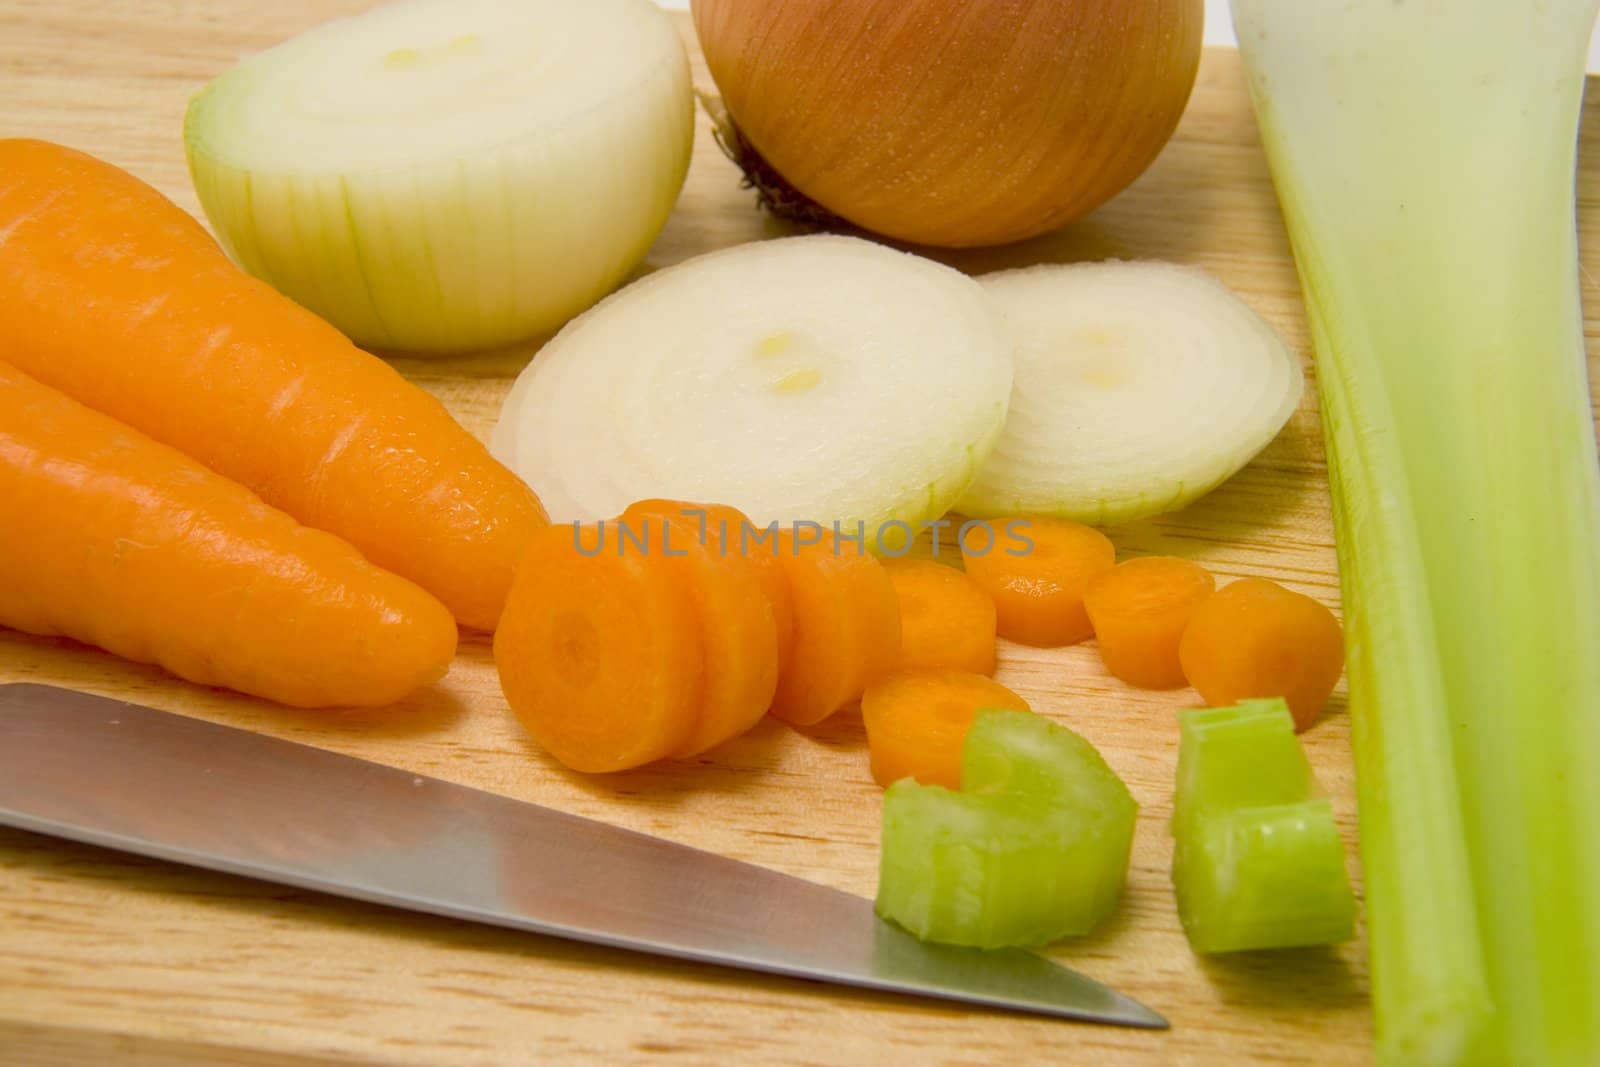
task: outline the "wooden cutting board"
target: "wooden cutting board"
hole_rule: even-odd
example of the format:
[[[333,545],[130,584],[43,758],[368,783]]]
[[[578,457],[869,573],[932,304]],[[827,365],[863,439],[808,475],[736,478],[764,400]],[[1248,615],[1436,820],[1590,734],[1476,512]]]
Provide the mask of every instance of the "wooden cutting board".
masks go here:
[[[655,959],[423,917],[0,830],[0,1064],[507,1064],[515,1062],[763,1062],[805,1064],[912,1062],[1361,1063],[1371,1058],[1364,945],[1200,961],[1187,948],[1173,908],[1167,828],[1176,752],[1174,710],[1195,703],[1195,694],[1132,692],[1105,675],[1091,647],[1045,652],[1003,644],[998,678],[1094,741],[1143,807],[1124,906],[1105,931],[1053,954],[1168,1014],[1173,1030],[1160,1034],[1048,1022]],[[544,756],[508,717],[483,638],[467,638],[452,673],[439,685],[384,713],[304,713],[186,684],[73,643],[0,632],[0,679],[66,684],[309,743],[622,824],[865,895],[874,892],[880,791],[869,780],[860,719],[849,712],[804,735],[772,722],[703,759],[603,779],[573,776]],[[180,141],[186,97],[236,59],[360,3],[349,0],[130,0],[71,6],[48,0],[0,0],[0,135],[56,139],[128,167],[195,212]],[[1176,141],[1128,193],[1066,232],[1005,249],[939,256],[972,273],[1045,261],[1152,256],[1205,265],[1237,290],[1303,353],[1308,348],[1295,277],[1234,51],[1211,50]],[[1122,552],[1185,554],[1228,576],[1265,575],[1338,606],[1324,461],[1313,390],[1281,436],[1238,477],[1185,512],[1111,531]],[[701,121],[688,186],[647,264],[658,268],[719,247],[789,232],[758,213]],[[487,434],[510,379],[536,348],[511,353],[396,362],[478,434]],[[1358,869],[1348,731],[1342,686],[1325,720],[1304,738]],[[1582,173],[1584,246],[1594,247],[1600,177],[1591,164]],[[711,84],[696,53],[696,84]]]

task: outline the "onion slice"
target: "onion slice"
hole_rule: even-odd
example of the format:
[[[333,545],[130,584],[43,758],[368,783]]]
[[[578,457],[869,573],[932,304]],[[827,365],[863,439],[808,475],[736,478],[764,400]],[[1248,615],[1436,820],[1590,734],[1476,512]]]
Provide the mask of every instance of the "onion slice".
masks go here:
[[[1161,262],[1113,262],[1039,266],[980,277],[1015,341],[1015,384],[1005,431],[975,481],[955,507],[973,517],[1026,514],[1055,516],[1098,525],[1116,524],[1182,508],[1233,475],[1274,438],[1298,405],[1304,384],[1300,361],[1267,324],[1225,286],[1201,270]]]
[[[332,322],[363,346],[418,351],[457,351],[498,346],[554,329],[615,287],[643,257],[671,211],[687,169],[694,128],[689,68],[682,41],[668,17],[647,0],[406,0],[323,25],[251,58],[206,86],[191,102],[184,127],[190,168],[201,204],[223,244],[245,269]]]
[[[912,526],[942,515],[967,486],[1001,430],[1011,389],[1010,345],[981,286],[963,274],[925,259],[850,237],[804,236],[736,246],[664,269],[613,295],[565,327],[525,369],[505,405],[491,445],[498,457],[535,487],[555,520],[589,520],[613,517],[632,501],[652,497],[719,502],[739,507],[760,525],[810,521],[898,541],[905,531],[884,529],[893,520]]]

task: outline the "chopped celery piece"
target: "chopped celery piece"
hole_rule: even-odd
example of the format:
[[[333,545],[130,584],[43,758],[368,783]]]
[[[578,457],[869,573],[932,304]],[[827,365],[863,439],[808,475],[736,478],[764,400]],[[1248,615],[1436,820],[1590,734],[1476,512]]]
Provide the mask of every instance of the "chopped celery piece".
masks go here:
[[[1137,808],[1129,792],[1089,743],[1069,730],[1031,713],[988,710],[980,712],[965,741],[962,793],[902,779],[886,791],[877,911],[924,940],[986,948],[1036,945],[1090,932],[1114,909],[1125,878]]]
[[[1353,936],[1355,903],[1330,802],[1315,797],[1316,785],[1284,700],[1247,700],[1236,706],[1183,712],[1180,717],[1180,753],[1172,829],[1176,842],[1172,869],[1180,918],[1195,952],[1212,953],[1333,943]]]
[[[986,948],[1041,944],[1090,931],[1114,905],[1121,872],[1111,885],[1102,861],[1103,819],[1082,819],[1037,799],[999,794],[972,795],[901,779],[885,793],[878,912],[924,940]]]
[[[1126,826],[1130,835],[1137,807],[1126,787],[1092,744],[1077,733],[1035,713],[1001,709],[980,709],[964,741],[961,784],[964,793],[1000,792],[1033,797],[1075,810],[1089,812],[1105,811]]]
[[[1177,788],[1173,817],[1174,833],[1183,837],[1194,812],[1293,803],[1313,795],[1311,768],[1295,735],[1293,719],[1283,699],[1246,700],[1233,707],[1191,710],[1180,713],[1180,741]]]
[[[1201,954],[1336,943],[1354,936],[1355,903],[1344,862],[1344,853],[1327,798],[1267,807],[1245,807],[1201,818],[1178,844],[1173,865],[1179,913],[1192,948]]]

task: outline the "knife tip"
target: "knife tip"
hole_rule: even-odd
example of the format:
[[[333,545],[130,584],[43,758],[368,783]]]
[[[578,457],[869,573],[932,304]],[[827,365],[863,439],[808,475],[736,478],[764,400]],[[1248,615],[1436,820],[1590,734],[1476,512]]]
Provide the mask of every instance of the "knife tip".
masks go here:
[[[1119,1022],[1123,1025],[1134,1028],[1157,1030],[1170,1029],[1171,1024],[1165,1017],[1137,1001],[1120,994],[1115,994],[1119,1002],[1120,1015]]]

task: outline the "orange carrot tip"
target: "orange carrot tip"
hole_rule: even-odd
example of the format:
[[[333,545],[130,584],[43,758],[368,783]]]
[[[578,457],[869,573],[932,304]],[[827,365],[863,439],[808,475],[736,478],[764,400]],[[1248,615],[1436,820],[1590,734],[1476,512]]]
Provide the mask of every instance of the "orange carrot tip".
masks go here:
[[[868,740],[871,771],[876,782],[885,787],[904,777],[959,790],[961,782],[962,750],[966,735],[980,709],[997,708],[1031,711],[1030,705],[1013,691],[983,675],[951,670],[899,671],[866,688],[860,703]]]
[[[551,526],[533,536],[518,568],[494,641],[494,655],[506,701],[534,739],[560,762],[577,771],[606,772],[631,768],[681,753],[696,734],[704,689],[705,652],[701,621],[681,568],[661,565],[665,557],[634,549],[608,526]]]
[[[1341,627],[1330,610],[1319,601],[1262,578],[1244,578],[1226,585],[1196,607],[1180,642],[1179,655],[1185,675],[1209,706],[1230,706],[1249,698],[1282,697],[1286,699],[1298,730],[1303,731],[1315,722],[1343,671],[1344,649]]]
[[[883,564],[897,595],[902,627],[900,669],[947,668],[987,675],[994,673],[996,662],[996,609],[994,599],[973,578],[950,566],[925,560],[889,559]]]
[[[227,687],[293,706],[383,706],[444,675],[456,649],[457,628],[447,608],[421,588],[372,564],[341,538],[302,526],[246,489],[173,450],[0,362],[0,625],[36,634],[70,636],[138,662],[157,664],[188,681]]]
[[[793,653],[780,678],[771,711],[774,716],[799,726],[815,724],[858,699],[866,686],[892,670],[899,657],[901,626],[898,602],[893,585],[879,560],[838,543],[828,534],[816,541],[789,533],[780,534],[777,557],[789,584],[794,621]]]
[[[1084,590],[1084,605],[1092,625],[1102,659],[1111,674],[1133,686],[1149,689],[1177,689],[1188,684],[1179,657],[1179,643],[1197,606],[1213,593],[1216,584],[1211,574],[1195,562],[1168,556],[1151,556],[1126,561],[1092,579]]]
[[[1109,538],[1095,529],[1069,520],[1033,517],[1002,519],[966,524],[960,537],[966,573],[993,597],[997,612],[997,631],[1001,637],[1037,647],[1058,647],[1082,641],[1093,633],[1082,599],[1089,582],[1115,565],[1115,550]]]

